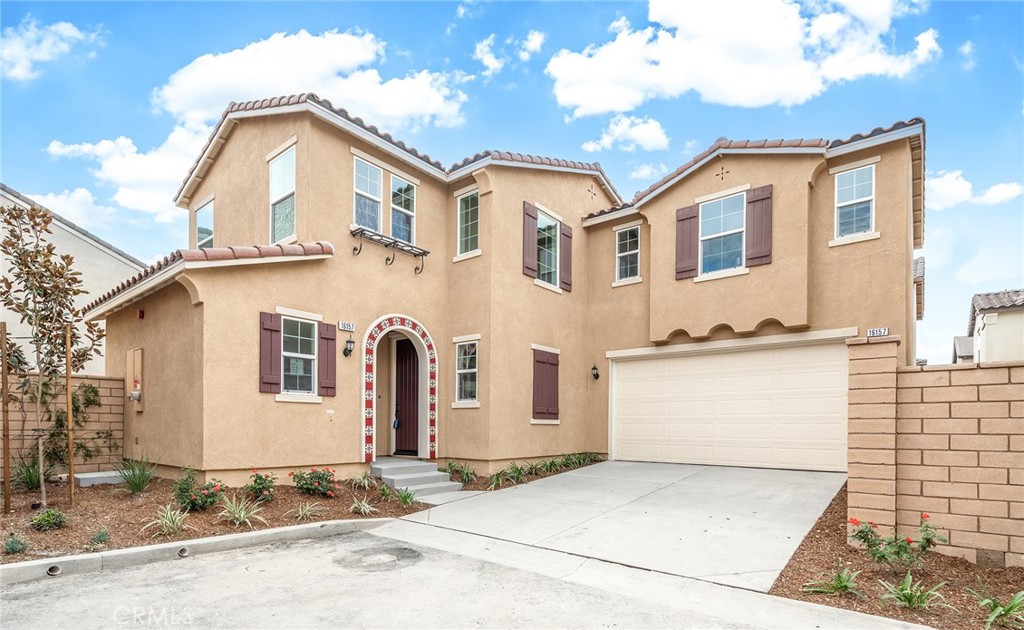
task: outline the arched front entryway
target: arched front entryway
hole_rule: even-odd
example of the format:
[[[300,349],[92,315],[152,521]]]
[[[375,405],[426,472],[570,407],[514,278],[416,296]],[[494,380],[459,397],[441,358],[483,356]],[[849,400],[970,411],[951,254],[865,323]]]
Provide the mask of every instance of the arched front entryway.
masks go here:
[[[414,319],[401,315],[387,315],[377,320],[368,328],[364,341],[364,461],[368,463],[374,461],[376,450],[377,390],[376,361],[382,339],[391,331],[401,331],[413,343],[419,358],[420,387],[418,416],[419,442],[418,456],[433,459],[437,457],[437,352],[431,337],[424,327]]]

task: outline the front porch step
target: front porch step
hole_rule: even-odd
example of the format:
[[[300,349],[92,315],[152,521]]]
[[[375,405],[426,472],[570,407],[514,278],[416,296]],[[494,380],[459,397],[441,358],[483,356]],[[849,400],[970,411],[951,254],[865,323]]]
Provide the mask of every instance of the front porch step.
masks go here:
[[[434,463],[410,459],[384,457],[376,460],[371,466],[371,474],[381,479],[384,484],[394,489],[405,489],[413,492],[416,497],[420,497],[434,494],[456,492],[462,489],[461,483],[449,481],[449,475],[440,471]]]

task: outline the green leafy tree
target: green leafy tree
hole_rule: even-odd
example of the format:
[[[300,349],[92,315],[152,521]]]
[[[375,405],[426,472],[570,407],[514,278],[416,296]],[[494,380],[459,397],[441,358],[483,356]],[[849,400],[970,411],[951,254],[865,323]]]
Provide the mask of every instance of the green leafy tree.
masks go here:
[[[75,306],[76,299],[84,293],[80,272],[73,269],[73,256],[58,254],[50,240],[52,216],[43,208],[2,207],[2,238],[0,249],[6,263],[0,288],[0,302],[32,329],[27,351],[18,354],[21,370],[39,372],[34,381],[26,376],[18,386],[34,409],[37,457],[41,480],[45,466],[44,439],[47,432],[43,419],[54,418],[49,406],[65,391],[60,377],[66,368],[73,372],[80,370],[91,357],[98,354],[104,331],[94,322],[85,322],[81,310]],[[66,366],[66,327],[71,324],[72,357],[70,366]],[[41,483],[41,503],[46,507],[46,485]]]

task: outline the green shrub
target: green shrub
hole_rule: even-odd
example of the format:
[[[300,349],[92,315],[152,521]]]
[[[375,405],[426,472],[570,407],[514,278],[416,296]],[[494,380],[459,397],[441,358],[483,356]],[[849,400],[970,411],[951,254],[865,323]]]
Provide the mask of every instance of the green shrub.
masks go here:
[[[360,475],[350,481],[351,485],[355,489],[369,490],[371,487],[376,486],[377,482],[376,479],[367,471],[365,470],[360,473]]]
[[[336,471],[325,467],[321,469],[313,468],[308,472],[301,471],[288,473],[293,479],[297,489],[306,494],[331,498],[335,497],[338,484],[335,478]]]
[[[400,504],[406,507],[411,506],[415,500],[415,493],[405,488],[400,488],[396,490],[396,494]]]
[[[884,564],[893,570],[911,569],[920,566],[928,552],[939,543],[947,543],[946,539],[937,533],[936,528],[928,521],[929,515],[922,512],[921,523],[918,529],[918,540],[916,544],[911,536],[899,537],[894,534],[883,538],[877,533],[877,526],[873,523],[863,523],[856,518],[850,518],[849,522],[857,528],[849,538],[862,544],[864,553],[876,563]]]
[[[252,521],[255,519],[267,524],[266,520],[257,514],[264,509],[259,505],[259,501],[250,499],[245,496],[234,495],[230,496],[225,495],[220,499],[221,511],[218,515],[218,520],[228,520],[236,526],[245,523],[252,531],[254,528]]]
[[[363,516],[367,516],[378,510],[370,504],[366,499],[360,499],[356,497],[353,500],[352,506],[350,508],[350,512],[359,514]]]
[[[106,544],[109,540],[109,533],[106,527],[101,527],[101,529],[94,534],[91,538],[90,543],[94,545],[102,545]]]
[[[277,474],[271,473],[260,474],[257,469],[252,469],[252,474],[250,477],[250,483],[246,484],[242,489],[244,493],[254,500],[260,502],[268,502],[273,500],[276,488]]]
[[[4,544],[4,553],[10,555],[24,553],[28,548],[28,544],[23,541],[12,532]]]
[[[23,489],[29,491],[39,490],[41,485],[39,472],[38,459],[33,456],[27,459],[21,458],[15,466],[14,471],[14,484]],[[47,464],[44,469],[45,481],[51,482],[55,474],[55,467],[51,464]]]
[[[913,609],[922,608],[927,608],[933,605],[944,603],[944,597],[939,593],[939,589],[946,584],[944,581],[928,589],[924,588],[922,581],[914,582],[909,570],[902,581],[894,585],[879,579],[879,582],[886,592],[881,596],[882,600],[893,600],[899,604]]]
[[[823,579],[809,581],[803,585],[802,590],[809,593],[818,593],[832,595],[849,593],[855,595],[861,599],[865,599],[864,595],[856,589],[856,578],[862,571],[852,571],[848,568],[843,568],[841,571],[837,569],[832,575],[821,578]]]
[[[152,527],[156,527],[158,531],[153,536],[164,535],[171,536],[181,534],[187,529],[193,528],[185,523],[188,513],[185,509],[174,509],[172,503],[158,509],[156,518],[145,525],[140,531],[144,531]]]
[[[66,516],[58,510],[50,508],[34,516],[31,520],[31,524],[33,528],[39,531],[47,531],[57,529],[62,527],[66,524],[67,520]]]
[[[286,515],[294,513],[298,521],[310,521],[324,512],[324,508],[318,503],[300,502],[295,510],[290,510],[284,514]]]
[[[385,484],[381,484],[379,487],[379,493],[382,499],[388,500],[394,493],[391,488]]]
[[[179,507],[187,511],[203,511],[217,503],[227,487],[215,478],[201,485],[197,485],[195,469],[187,468],[183,477],[174,483],[174,498]]]
[[[157,465],[150,463],[145,453],[139,460],[126,460],[114,464],[113,467],[132,494],[144,492],[150,483],[155,469]]]
[[[527,472],[526,467],[519,465],[512,461],[503,471],[504,478],[514,485],[526,482],[527,478]]]
[[[993,624],[1009,628],[1024,628],[1024,591],[1017,592],[1011,599],[1004,603],[993,597],[983,595],[969,588],[967,592],[977,599],[979,605],[989,612],[985,625],[985,630],[989,630]]]

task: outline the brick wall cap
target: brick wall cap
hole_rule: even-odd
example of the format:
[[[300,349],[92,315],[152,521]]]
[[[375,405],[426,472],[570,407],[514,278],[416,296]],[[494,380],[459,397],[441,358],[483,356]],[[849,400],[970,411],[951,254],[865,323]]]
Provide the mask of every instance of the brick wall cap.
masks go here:
[[[975,365],[975,367],[986,368],[1005,368],[1024,367],[1024,362],[1018,361],[1001,361],[999,362],[983,362]]]
[[[935,372],[936,371],[959,371],[976,369],[977,364],[946,364],[944,365],[929,365],[923,366],[923,371]]]
[[[922,366],[897,366],[897,372],[902,373],[907,373],[922,372]]]

